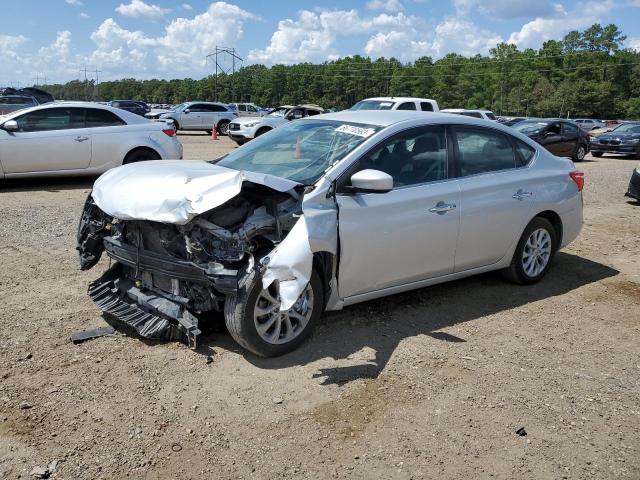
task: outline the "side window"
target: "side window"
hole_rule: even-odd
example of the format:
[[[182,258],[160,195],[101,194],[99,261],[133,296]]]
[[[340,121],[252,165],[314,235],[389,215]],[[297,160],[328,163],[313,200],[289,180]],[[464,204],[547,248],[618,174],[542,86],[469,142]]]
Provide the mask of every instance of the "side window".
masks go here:
[[[492,112],[488,111],[489,112],[485,112],[486,115],[488,119],[492,120],[496,120],[496,118],[494,114]]]
[[[350,172],[349,176],[358,171],[366,169],[373,169],[382,171],[392,176],[394,181],[394,187],[399,187],[441,180],[448,178],[448,160],[446,135],[444,127],[431,127],[417,129],[398,135],[389,140],[359,161],[358,166]]]
[[[108,110],[94,109],[86,109],[86,127],[91,128],[126,125],[126,123],[116,115]]]
[[[433,106],[430,102],[421,102],[420,104],[422,112],[423,111],[434,111]]]
[[[189,111],[195,113],[199,113],[205,111],[204,106],[205,105],[199,104],[193,104],[188,107]]]
[[[320,112],[318,110],[308,109],[306,111],[306,116],[314,116],[320,114]]]
[[[209,105],[205,105],[205,111],[212,112],[227,112],[228,110],[224,107],[220,105],[211,104]],[[242,106],[239,107],[242,108]]]
[[[549,133],[559,135],[561,134],[561,128],[560,123],[556,122],[557,123],[551,123],[547,128],[545,133]]]
[[[19,131],[24,132],[31,132],[61,130],[81,128],[85,128],[84,113],[84,109],[80,108],[52,108],[34,111],[21,116],[16,119]]]
[[[414,102],[407,102],[400,104],[397,110],[416,110],[416,107]]]
[[[530,163],[536,152],[534,148],[519,140],[511,138],[515,146],[517,156],[517,160],[520,166],[526,166]]]
[[[487,129],[456,127],[455,132],[458,146],[461,175],[465,176],[496,171],[515,168],[516,164],[513,148],[507,138],[502,134]]]
[[[578,127],[575,125],[570,123],[564,122],[562,123],[563,133],[568,135],[578,133]]]
[[[257,112],[257,109],[252,105],[247,105],[246,107],[247,111],[252,112]]]

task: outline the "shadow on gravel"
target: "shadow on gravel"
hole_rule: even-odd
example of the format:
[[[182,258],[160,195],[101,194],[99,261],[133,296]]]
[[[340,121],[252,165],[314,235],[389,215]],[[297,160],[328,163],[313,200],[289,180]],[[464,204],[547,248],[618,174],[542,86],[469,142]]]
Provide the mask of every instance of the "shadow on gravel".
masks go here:
[[[382,372],[399,343],[406,338],[422,335],[427,335],[435,339],[450,342],[473,342],[473,337],[461,338],[438,330],[461,323],[471,321],[503,311],[524,306],[529,303],[564,294],[580,287],[619,274],[617,270],[575,255],[559,252],[556,257],[552,268],[543,281],[533,286],[514,285],[505,281],[497,274],[491,273],[400,294],[352,306],[338,312],[328,312],[324,314],[313,337],[297,350],[282,357],[266,359],[244,352],[245,359],[262,369],[275,369],[307,364],[327,357],[360,364],[320,369],[313,378],[323,378],[322,385],[344,384],[357,379],[375,378]],[[348,358],[366,347],[375,351],[375,359],[366,363]]]
[[[53,192],[70,190],[91,189],[97,177],[98,176],[84,176],[80,177],[69,177],[39,178],[9,179],[0,181],[0,193],[7,192],[13,192],[44,191]]]

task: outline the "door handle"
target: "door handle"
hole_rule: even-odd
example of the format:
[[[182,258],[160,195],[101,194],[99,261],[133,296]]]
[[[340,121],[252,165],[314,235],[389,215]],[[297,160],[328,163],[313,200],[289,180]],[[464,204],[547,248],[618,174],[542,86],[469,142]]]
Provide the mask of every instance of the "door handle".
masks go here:
[[[526,198],[534,196],[532,192],[524,191],[520,188],[513,196],[512,194],[512,198],[522,201]]]
[[[433,207],[429,209],[429,212],[436,213],[440,215],[443,215],[448,212],[455,209],[457,207],[456,204],[452,203],[449,204],[442,201],[440,201]]]
[[[73,139],[78,142],[82,142],[90,139],[88,138],[90,137],[82,136],[78,136]]]

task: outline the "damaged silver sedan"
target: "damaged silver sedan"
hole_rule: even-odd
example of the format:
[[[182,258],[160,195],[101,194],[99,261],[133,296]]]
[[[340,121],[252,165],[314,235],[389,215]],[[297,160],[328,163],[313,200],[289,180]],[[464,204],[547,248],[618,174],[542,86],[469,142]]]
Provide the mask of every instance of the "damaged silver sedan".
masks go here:
[[[102,310],[132,327],[143,337],[154,339],[180,339],[195,348],[202,326],[216,311],[223,314],[229,332],[241,346],[261,356],[277,356],[293,350],[308,337],[323,310],[335,310],[354,303],[491,270],[503,270],[508,278],[525,285],[539,281],[549,269],[554,253],[577,237],[582,225],[582,176],[569,160],[557,158],[526,137],[505,127],[458,116],[395,111],[391,112],[340,112],[299,120],[267,134],[213,162],[143,162],[113,169],[98,178],[83,210],[77,237],[82,270],[95,266],[104,252],[115,263],[89,287],[89,295]]]

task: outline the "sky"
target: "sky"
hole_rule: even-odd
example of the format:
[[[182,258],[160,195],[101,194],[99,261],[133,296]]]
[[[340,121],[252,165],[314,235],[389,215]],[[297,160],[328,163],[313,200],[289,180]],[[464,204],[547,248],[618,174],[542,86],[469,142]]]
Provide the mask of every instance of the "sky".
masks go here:
[[[259,63],[267,65],[325,61],[356,54],[375,58],[392,56],[406,62],[426,55],[436,59],[453,52],[465,55],[487,54],[490,48],[503,41],[514,43],[520,48],[540,48],[547,39],[560,39],[570,30],[583,29],[596,22],[617,24],[628,37],[625,46],[640,50],[640,0],[250,0],[209,1],[202,0],[0,0],[0,85],[24,86],[36,83],[60,83],[75,79],[113,80],[123,78],[201,78],[214,72],[214,63],[205,57],[218,46],[235,48],[244,65]]]

